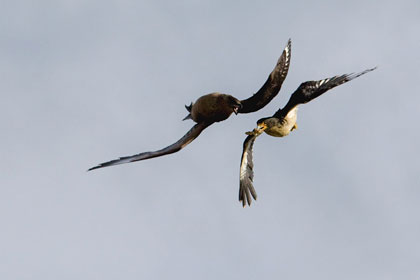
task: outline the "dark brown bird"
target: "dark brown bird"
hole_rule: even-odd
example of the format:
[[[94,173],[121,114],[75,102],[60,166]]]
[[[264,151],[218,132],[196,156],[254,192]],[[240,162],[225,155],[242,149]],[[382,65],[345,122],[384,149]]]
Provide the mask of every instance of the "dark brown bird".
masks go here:
[[[213,123],[222,121],[226,119],[233,113],[249,113],[259,110],[268,104],[279,92],[282,84],[286,77],[289,69],[291,56],[291,41],[290,38],[274,69],[270,74],[267,80],[258,92],[249,98],[244,100],[239,100],[230,95],[216,92],[205,95],[197,99],[195,103],[191,103],[189,106],[185,106],[189,113],[185,119],[193,119],[196,123],[183,137],[173,144],[160,150],[140,153],[132,156],[122,157],[118,159],[103,163],[89,169],[88,171],[99,168],[126,163],[138,161],[161,156],[177,152],[186,146],[199,136],[202,131]]]
[[[257,137],[264,132],[275,137],[282,137],[286,136],[292,131],[297,128],[297,113],[298,105],[307,103],[331,89],[376,69],[376,67],[356,74],[346,74],[317,81],[308,81],[301,84],[298,88],[291,96],[284,108],[280,109],[271,117],[263,118],[257,121],[257,128],[250,132],[245,133],[248,135],[243,144],[243,151],[241,159],[240,172],[240,177],[239,200],[245,208],[247,202],[250,206],[252,201],[251,195],[256,201],[257,197],[253,184],[253,166],[252,151],[254,142]]]

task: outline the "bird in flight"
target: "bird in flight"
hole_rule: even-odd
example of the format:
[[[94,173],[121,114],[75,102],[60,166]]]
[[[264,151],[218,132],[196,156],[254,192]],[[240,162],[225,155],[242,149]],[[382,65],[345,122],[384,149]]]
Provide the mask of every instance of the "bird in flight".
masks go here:
[[[134,155],[121,158],[102,163],[89,169],[88,171],[109,166],[133,162],[161,156],[177,152],[186,146],[199,136],[202,131],[213,123],[222,121],[226,119],[233,113],[248,113],[258,111],[269,103],[278,93],[287,75],[289,69],[291,56],[291,40],[289,39],[286,46],[277,62],[275,67],[262,87],[252,96],[244,100],[239,100],[231,95],[216,92],[202,96],[188,106],[185,106],[189,113],[184,119],[192,119],[196,124],[180,139],[176,142],[160,150],[145,152]]]
[[[253,145],[256,138],[264,132],[271,136],[278,137],[282,137],[286,136],[292,131],[297,128],[297,113],[298,105],[307,103],[331,89],[354,79],[376,69],[376,67],[356,74],[346,74],[316,81],[308,81],[301,84],[291,96],[284,108],[280,109],[271,117],[260,118],[257,122],[257,128],[250,132],[246,132],[247,136],[243,144],[243,150],[241,158],[240,171],[240,178],[239,199],[244,208],[248,202],[250,207],[253,197],[256,201],[257,197],[253,184],[253,160],[252,156],[253,150]]]

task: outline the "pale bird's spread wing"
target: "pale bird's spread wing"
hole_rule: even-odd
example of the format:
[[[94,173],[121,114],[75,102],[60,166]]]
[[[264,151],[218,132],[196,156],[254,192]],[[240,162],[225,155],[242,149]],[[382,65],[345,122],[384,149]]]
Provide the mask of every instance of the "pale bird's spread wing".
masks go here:
[[[195,138],[199,136],[202,131],[212,123],[198,123],[189,130],[183,137],[173,144],[160,150],[140,153],[135,155],[124,157],[114,160],[103,163],[89,169],[88,171],[100,168],[116,165],[138,161],[152,158],[174,153],[180,150],[192,142]]]
[[[240,170],[240,180],[239,197],[239,201],[242,202],[243,207],[245,207],[247,202],[250,207],[252,200],[251,195],[256,201],[257,197],[256,191],[253,186],[253,160],[252,156],[253,146],[255,140],[259,134],[253,134],[248,136],[245,140],[243,144],[243,150],[241,159]]]
[[[290,38],[281,56],[278,60],[276,65],[274,69],[270,74],[267,80],[264,84],[259,91],[249,98],[241,101],[242,107],[239,111],[239,113],[247,113],[254,112],[259,110],[265,106],[277,95],[280,90],[283,83],[287,75],[289,69],[291,56],[291,41]]]
[[[281,109],[276,112],[273,117],[279,117],[288,113],[288,112],[283,110],[287,108],[289,110],[299,104],[304,104],[318,97],[329,90],[337,86],[341,85],[376,69],[376,67],[357,73],[346,74],[325,79],[316,81],[308,81],[301,84],[298,88],[291,96],[289,100],[284,109]]]

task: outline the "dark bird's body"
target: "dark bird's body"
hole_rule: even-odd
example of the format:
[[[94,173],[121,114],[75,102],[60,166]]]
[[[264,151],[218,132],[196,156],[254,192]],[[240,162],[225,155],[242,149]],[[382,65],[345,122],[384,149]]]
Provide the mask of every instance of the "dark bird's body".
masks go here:
[[[237,114],[242,107],[241,101],[237,99],[230,95],[216,92],[202,96],[194,103],[186,107],[191,113],[185,118],[190,118],[197,123],[205,122],[208,123],[219,122],[225,120],[233,113]]]
[[[282,137],[286,136],[292,131],[297,128],[297,112],[299,104],[305,104],[333,88],[376,69],[372,68],[356,74],[347,74],[317,81],[309,81],[301,84],[297,90],[293,93],[284,108],[280,109],[271,117],[263,118],[257,121],[257,128],[250,132],[247,132],[248,136],[244,141],[240,169],[240,184],[239,199],[245,207],[246,203],[251,206],[252,197],[257,200],[257,195],[253,186],[253,168],[252,151],[254,142],[257,137],[264,132],[271,136],[278,137]]]
[[[89,169],[89,170],[148,159],[174,153],[180,150],[193,141],[202,131],[213,123],[225,120],[233,113],[248,113],[258,111],[269,103],[278,93],[287,75],[290,66],[291,50],[291,41],[289,40],[275,67],[262,87],[253,95],[247,99],[243,100],[239,100],[231,95],[219,93],[212,93],[202,96],[196,100],[196,102],[186,107],[189,112],[188,116],[184,119],[191,119],[196,123],[183,137],[173,144],[160,150],[142,153],[131,156],[124,157],[103,163]]]

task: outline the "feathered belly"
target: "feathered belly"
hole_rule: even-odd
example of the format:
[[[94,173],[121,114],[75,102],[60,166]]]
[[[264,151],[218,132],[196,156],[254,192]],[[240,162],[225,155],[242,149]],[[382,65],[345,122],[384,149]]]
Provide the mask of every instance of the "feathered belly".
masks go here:
[[[297,106],[291,110],[286,116],[286,117],[282,119],[275,125],[270,128],[265,130],[265,132],[271,136],[278,137],[282,137],[286,136],[295,128],[297,117]]]
[[[287,136],[290,132],[294,125],[293,123],[292,125],[286,124],[288,125],[277,126],[273,127],[268,130],[265,130],[265,132],[271,136],[278,137],[282,137]]]

